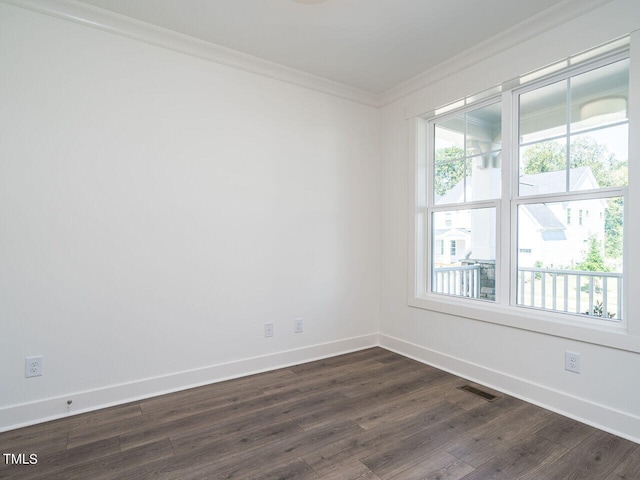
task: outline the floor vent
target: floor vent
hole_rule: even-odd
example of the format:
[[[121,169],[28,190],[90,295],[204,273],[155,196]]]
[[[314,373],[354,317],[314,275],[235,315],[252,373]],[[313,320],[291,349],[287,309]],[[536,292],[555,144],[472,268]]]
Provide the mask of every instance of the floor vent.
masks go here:
[[[490,402],[495,401],[498,397],[492,394],[474,387],[470,385],[465,385],[457,388],[478,396]]]

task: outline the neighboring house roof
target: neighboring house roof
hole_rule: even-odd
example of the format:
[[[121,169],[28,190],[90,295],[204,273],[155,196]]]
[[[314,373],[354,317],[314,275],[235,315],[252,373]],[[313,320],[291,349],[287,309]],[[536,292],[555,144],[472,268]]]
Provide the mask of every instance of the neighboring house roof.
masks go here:
[[[566,179],[565,170],[523,175],[519,178],[519,190],[520,195],[530,195],[552,193],[564,192],[566,188]],[[570,169],[570,190],[580,190],[583,185],[587,188],[598,188],[598,184],[589,166],[583,166]]]
[[[543,204],[529,204],[524,206],[524,207],[531,215],[534,218],[541,228],[548,229],[561,229],[565,227],[564,223],[557,218],[557,217],[547,205]]]
[[[566,178],[564,170],[522,175],[519,179],[519,193],[524,196],[542,194],[564,192],[566,188]],[[570,187],[571,191],[586,189],[598,188],[598,184],[589,166],[582,166],[570,169]],[[462,202],[464,198],[464,190],[466,184],[467,193],[471,193],[473,177],[467,177],[465,185],[465,179],[462,180],[442,196],[436,195],[436,204],[445,204]]]
[[[456,228],[449,228],[445,229],[436,229],[435,232],[436,237],[441,238],[468,238],[470,234],[470,230],[466,229]]]

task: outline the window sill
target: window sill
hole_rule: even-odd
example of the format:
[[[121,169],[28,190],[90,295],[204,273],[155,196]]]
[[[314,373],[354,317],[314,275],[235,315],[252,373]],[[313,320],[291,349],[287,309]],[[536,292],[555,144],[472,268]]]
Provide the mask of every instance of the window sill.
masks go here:
[[[594,344],[632,352],[640,353],[640,338],[629,334],[625,324],[617,324],[607,325],[602,322],[585,318],[584,320],[577,316],[563,315],[524,307],[506,306],[491,302],[458,298],[449,298],[445,296],[434,294],[426,294],[418,297],[410,297],[408,302],[409,306],[504,326]]]

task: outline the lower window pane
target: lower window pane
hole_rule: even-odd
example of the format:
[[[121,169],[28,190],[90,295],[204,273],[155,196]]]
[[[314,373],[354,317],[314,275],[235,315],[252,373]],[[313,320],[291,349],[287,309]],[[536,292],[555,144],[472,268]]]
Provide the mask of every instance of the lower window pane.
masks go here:
[[[496,208],[471,209],[434,212],[432,217],[433,233],[431,241],[432,262],[431,291],[435,293],[495,301]]]
[[[589,316],[618,321],[622,319],[623,211],[623,199],[618,197],[522,205],[518,207],[517,292],[517,305]]]

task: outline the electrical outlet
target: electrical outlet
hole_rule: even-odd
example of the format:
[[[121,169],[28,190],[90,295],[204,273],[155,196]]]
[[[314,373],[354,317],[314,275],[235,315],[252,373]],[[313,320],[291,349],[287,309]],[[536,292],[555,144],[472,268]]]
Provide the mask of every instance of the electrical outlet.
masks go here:
[[[302,333],[303,331],[303,320],[302,318],[298,318],[294,320],[294,333]]]
[[[273,337],[274,335],[274,324],[272,323],[265,323],[265,337]]]
[[[43,376],[43,356],[33,356],[25,358],[25,377],[27,378],[39,376]]]
[[[565,351],[565,370],[570,371],[576,373],[581,373],[581,354],[579,353],[569,351]]]

